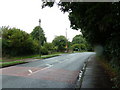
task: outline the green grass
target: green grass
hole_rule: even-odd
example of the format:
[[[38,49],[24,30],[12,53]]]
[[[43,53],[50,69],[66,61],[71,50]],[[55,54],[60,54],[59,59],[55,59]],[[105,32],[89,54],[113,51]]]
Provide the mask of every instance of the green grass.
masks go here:
[[[0,59],[0,63],[1,62],[5,60]]]
[[[0,63],[0,67],[4,67],[14,65],[23,63],[27,63],[24,61],[12,61],[10,62]]]
[[[61,55],[59,54],[52,54],[50,55],[44,55],[40,57],[41,56],[36,57],[36,59],[44,59],[53,57]]]
[[[11,58],[9,58],[14,60],[25,59],[30,58],[43,59],[48,58],[56,56],[59,56],[61,54],[52,54],[48,55],[42,55],[41,57],[38,55],[25,56],[17,57]]]
[[[82,51],[73,51],[73,53],[77,53],[84,52],[89,52],[84,50]]]
[[[7,59],[13,60],[17,60],[30,58],[37,58],[41,59],[53,57],[53,56],[57,56],[63,53],[56,53],[54,54],[46,55],[42,55],[41,58],[40,58],[38,54],[36,55],[23,56],[11,57]]]
[[[19,60],[19,59],[26,59],[26,58],[45,59],[45,58],[51,58],[51,57],[59,56],[60,54],[50,54],[50,55],[43,55],[40,57],[39,55],[23,56],[23,57],[14,57],[14,60]],[[17,64],[26,63],[25,61],[9,61],[9,62],[0,63],[0,67],[7,67],[7,66],[17,65]],[[0,61],[3,61],[3,60],[0,60]],[[5,60],[4,60],[5,61]]]
[[[22,59],[33,58],[38,56],[40,55],[30,55],[28,56],[24,56],[12,57],[9,59],[17,60]]]
[[[4,60],[0,60],[2,62],[9,62],[18,60],[27,59],[33,58],[36,59],[43,59],[53,57],[58,56],[63,53],[53,53],[55,54],[43,55],[40,57],[38,54],[36,55],[23,56],[11,57],[4,57]]]

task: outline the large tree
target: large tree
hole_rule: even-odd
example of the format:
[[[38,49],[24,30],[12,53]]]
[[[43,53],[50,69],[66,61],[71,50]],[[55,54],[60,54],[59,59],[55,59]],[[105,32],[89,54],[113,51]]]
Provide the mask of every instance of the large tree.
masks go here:
[[[65,51],[66,50],[66,46],[67,40],[65,36],[56,36],[52,42],[56,47],[57,45],[57,50],[60,51]]]
[[[73,37],[72,44],[79,44],[86,43],[86,42],[82,35],[75,35],[77,36]]]
[[[72,46],[75,51],[74,47],[75,49],[76,46],[80,48],[78,49],[81,50],[93,51],[92,47],[91,46],[86,40],[83,36],[84,35],[77,35],[73,38],[72,42]]]
[[[107,59],[109,55],[110,58],[118,57],[116,58],[120,59],[120,42],[119,44],[120,38],[119,39],[120,31],[119,33],[120,27],[120,22],[119,24],[120,18],[120,2],[112,2],[102,3],[104,2],[98,3],[93,3],[69,2],[59,2],[59,4],[58,5],[62,7],[60,9],[64,12],[68,12],[69,14],[69,19],[71,23],[71,28],[76,29],[81,29],[81,31],[83,35],[89,43],[90,42],[93,46],[100,45],[104,48],[104,50],[105,54],[103,55],[107,55]],[[43,3],[43,7],[48,5],[48,6],[52,7],[54,3],[48,2],[50,3]]]
[[[39,42],[43,47],[43,45],[46,41],[46,38],[43,30],[40,26],[36,26],[31,33],[31,37],[32,36],[34,40],[37,40],[41,42]]]
[[[114,68],[116,65],[117,69],[120,65],[120,31],[120,2],[98,2],[91,3],[85,2],[59,2],[59,4],[58,5],[62,7],[60,9],[64,12],[68,12],[69,14],[69,19],[71,23],[71,28],[76,29],[81,29],[81,31],[83,35],[86,39],[89,42],[94,46],[99,46],[103,49],[103,53],[105,53],[101,55],[104,55],[112,64]],[[52,7],[54,3],[48,2],[50,3],[43,3],[43,7],[48,6]],[[119,86],[120,88],[120,83]],[[120,71],[120,68],[119,69]]]

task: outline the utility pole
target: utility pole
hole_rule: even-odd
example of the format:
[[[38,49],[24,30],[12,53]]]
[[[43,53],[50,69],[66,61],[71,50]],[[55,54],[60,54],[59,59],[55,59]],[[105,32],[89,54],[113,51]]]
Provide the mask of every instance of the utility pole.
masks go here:
[[[68,53],[68,44],[67,40],[66,41],[66,50]],[[67,28],[66,29],[66,39],[67,39]]]
[[[41,58],[41,50],[40,52],[41,48],[41,44],[40,35],[40,28],[39,29],[39,45],[40,49],[39,47],[39,54]],[[39,27],[42,27],[41,26],[41,19],[39,19]]]

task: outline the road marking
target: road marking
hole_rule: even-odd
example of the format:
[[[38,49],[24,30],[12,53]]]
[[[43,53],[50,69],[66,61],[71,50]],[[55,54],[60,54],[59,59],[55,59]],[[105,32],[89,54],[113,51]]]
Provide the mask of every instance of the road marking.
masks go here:
[[[38,72],[49,68],[53,66],[54,65],[48,64],[45,65],[49,66],[42,69],[36,71],[29,74],[27,75],[31,75]],[[58,61],[56,62],[63,63],[69,60],[69,58],[67,58],[63,61]],[[29,72],[31,72],[30,70]]]
[[[60,61],[59,63],[63,63],[69,60],[69,58],[65,59],[64,61]]]
[[[50,64],[49,64],[45,64],[49,67],[53,66]]]
[[[36,71],[29,74],[27,75],[31,75],[43,70],[47,69],[53,66],[54,65],[50,65],[49,63],[49,66],[42,69]],[[29,72],[31,72],[30,70]],[[47,63],[47,65],[48,65],[48,64]]]
[[[31,73],[32,73],[32,70],[27,70]]]

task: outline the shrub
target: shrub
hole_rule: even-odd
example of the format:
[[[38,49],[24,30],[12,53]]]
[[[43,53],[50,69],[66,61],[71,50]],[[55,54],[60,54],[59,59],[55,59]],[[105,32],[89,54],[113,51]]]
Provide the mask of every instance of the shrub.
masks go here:
[[[48,49],[43,46],[42,48],[41,46],[41,54],[43,55],[47,55],[48,53]]]

